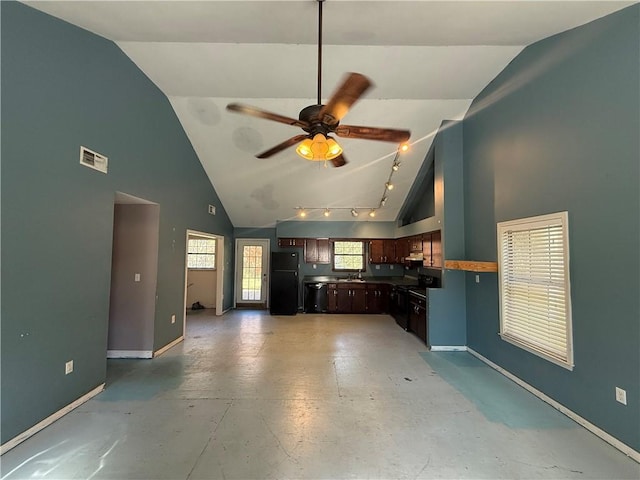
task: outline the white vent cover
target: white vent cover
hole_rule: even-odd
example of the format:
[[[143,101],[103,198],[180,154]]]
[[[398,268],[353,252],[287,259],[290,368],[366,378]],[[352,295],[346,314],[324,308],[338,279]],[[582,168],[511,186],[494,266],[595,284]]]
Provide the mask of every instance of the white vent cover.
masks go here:
[[[80,164],[91,168],[97,170],[106,174],[108,169],[108,158],[81,145],[80,150]]]

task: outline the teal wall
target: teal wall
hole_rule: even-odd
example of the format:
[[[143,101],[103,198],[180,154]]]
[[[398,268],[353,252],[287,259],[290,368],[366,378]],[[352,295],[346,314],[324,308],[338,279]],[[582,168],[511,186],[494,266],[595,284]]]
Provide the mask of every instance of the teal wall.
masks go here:
[[[315,221],[283,221],[276,224],[277,237],[299,237],[322,238],[395,238],[395,222],[342,221],[333,221],[329,222]]]
[[[4,443],[105,381],[114,201],[116,190],[159,203],[160,214],[157,299],[154,332],[154,350],[163,346],[181,335],[182,323],[170,324],[170,314],[183,312],[185,245],[186,228],[225,235],[227,256],[233,253],[233,228],[222,207],[214,217],[207,213],[207,204],[221,204],[164,94],[111,42],[15,2],[1,2],[2,225],[1,386],[1,439]],[[107,176],[78,164],[80,144],[109,156],[109,172]],[[74,359],[74,373],[64,376],[64,362]],[[226,269],[225,281],[232,292],[233,269]],[[231,293],[224,300],[227,307],[231,305]]]
[[[467,345],[635,449],[640,450],[640,418],[638,401],[640,397],[639,214],[640,49],[639,45],[640,7],[635,5],[590,24],[541,41],[525,49],[475,100],[464,121],[465,243],[467,259],[496,261],[496,222],[565,210],[569,212],[570,262],[575,368],[571,372],[500,340],[497,275],[484,275],[478,285],[473,274],[467,274]],[[614,400],[615,385],[627,390],[627,407]]]
[[[435,218],[441,231],[443,259],[464,259],[464,228],[463,127],[462,122],[452,121],[444,121],[434,139],[434,170],[435,186],[434,190],[435,210]],[[465,272],[444,269],[441,275],[442,288],[429,290],[429,340],[432,347],[443,346],[466,346],[466,335]]]

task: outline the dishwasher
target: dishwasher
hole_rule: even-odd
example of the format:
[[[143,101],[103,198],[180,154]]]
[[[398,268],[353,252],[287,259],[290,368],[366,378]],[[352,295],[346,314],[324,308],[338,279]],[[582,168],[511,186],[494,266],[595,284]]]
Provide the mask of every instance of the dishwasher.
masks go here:
[[[305,283],[304,290],[304,309],[305,313],[325,313],[327,310],[327,284],[314,282],[315,283]]]

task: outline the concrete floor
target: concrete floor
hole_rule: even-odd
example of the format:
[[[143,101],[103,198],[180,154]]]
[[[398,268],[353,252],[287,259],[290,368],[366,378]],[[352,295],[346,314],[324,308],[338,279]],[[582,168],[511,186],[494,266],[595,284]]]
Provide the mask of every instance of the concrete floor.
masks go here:
[[[1,457],[2,479],[326,479],[356,478],[397,479],[453,478],[575,478],[588,479],[640,478],[640,466],[618,451],[466,353],[429,353],[417,338],[399,328],[389,316],[307,315],[275,317],[256,311],[235,311],[216,318],[205,313],[189,315],[186,341],[154,360],[108,360],[107,390]]]

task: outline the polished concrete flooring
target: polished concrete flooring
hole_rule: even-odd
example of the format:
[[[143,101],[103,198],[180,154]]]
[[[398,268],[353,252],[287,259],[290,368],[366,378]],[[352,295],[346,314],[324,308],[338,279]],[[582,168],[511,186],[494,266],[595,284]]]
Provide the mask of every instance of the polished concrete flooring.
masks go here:
[[[431,353],[411,334],[402,331],[389,316],[303,315],[276,318],[260,311],[233,311],[219,318],[203,313],[189,315],[186,341],[153,360],[108,360],[107,390],[1,457],[2,479],[309,479],[548,478],[612,479],[640,477],[639,465],[465,352]]]

